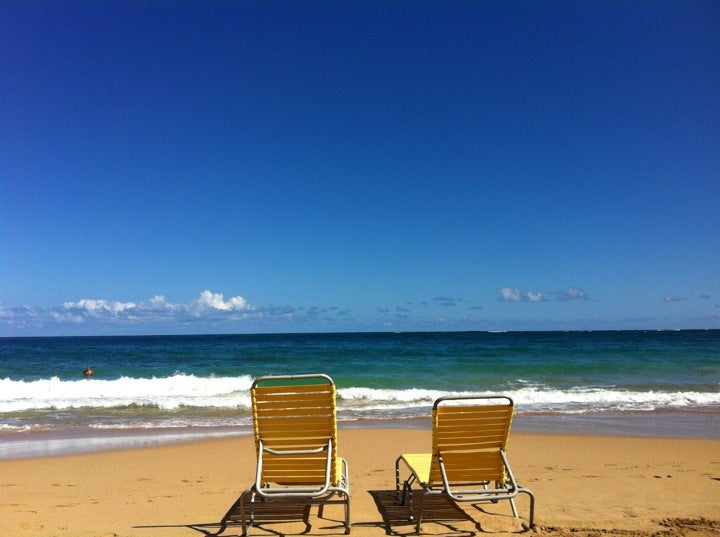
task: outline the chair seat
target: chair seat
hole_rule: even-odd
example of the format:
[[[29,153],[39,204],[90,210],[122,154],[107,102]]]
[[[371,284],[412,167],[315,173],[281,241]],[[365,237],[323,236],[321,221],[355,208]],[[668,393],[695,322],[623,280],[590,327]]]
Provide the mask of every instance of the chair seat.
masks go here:
[[[413,454],[402,454],[400,459],[404,460],[407,465],[420,483],[424,484],[428,483],[430,475],[430,471],[432,460],[432,455],[429,453],[415,453]]]

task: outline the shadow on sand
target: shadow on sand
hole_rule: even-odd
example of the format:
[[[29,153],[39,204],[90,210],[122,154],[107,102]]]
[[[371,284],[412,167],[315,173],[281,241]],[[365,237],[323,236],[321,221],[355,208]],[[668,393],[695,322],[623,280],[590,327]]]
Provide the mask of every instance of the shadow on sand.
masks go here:
[[[311,521],[311,505],[298,503],[270,502],[259,501],[252,505],[253,524],[247,528],[249,533],[260,535],[324,535],[345,534],[344,521],[340,518],[336,520],[327,516],[328,506],[318,511],[317,516],[312,517],[318,531],[313,532],[313,525]],[[220,521],[207,523],[142,526],[134,526],[138,528],[188,528],[196,531],[208,537],[220,536],[225,537],[239,537],[243,536],[242,527],[242,509],[241,504],[242,496],[239,496]],[[246,505],[246,516],[251,512],[250,507]]]
[[[273,535],[281,536],[304,535],[310,536],[345,535],[342,513],[336,518],[327,517],[329,509],[311,514],[311,505],[294,503],[256,502],[253,507],[254,521],[249,532],[252,536]],[[442,495],[425,497],[423,509],[423,524],[441,525],[432,529],[431,534],[459,537],[473,537],[494,532],[493,526],[500,524],[499,531],[522,532],[519,527],[507,527],[508,523],[518,526],[518,519],[496,512],[490,512],[479,505],[470,506],[477,516],[473,516]],[[396,504],[396,493],[394,489],[369,491],[377,507],[380,517],[378,521],[362,521],[354,523],[353,527],[374,527],[383,528],[386,535],[395,536],[415,535],[416,523],[408,519],[409,507]],[[191,524],[140,526],[135,528],[159,528],[166,527],[189,528],[207,537],[242,537],[240,496],[219,521]]]
[[[454,503],[441,496],[431,496],[426,498],[423,510],[423,523],[436,523],[444,526],[443,534],[451,534],[457,536],[473,536],[475,532],[464,530],[457,527],[457,523],[475,523],[471,517]],[[397,505],[395,490],[379,490],[370,492],[382,517],[386,535],[402,535],[415,534],[416,527],[415,522],[408,519],[409,509],[407,505]]]

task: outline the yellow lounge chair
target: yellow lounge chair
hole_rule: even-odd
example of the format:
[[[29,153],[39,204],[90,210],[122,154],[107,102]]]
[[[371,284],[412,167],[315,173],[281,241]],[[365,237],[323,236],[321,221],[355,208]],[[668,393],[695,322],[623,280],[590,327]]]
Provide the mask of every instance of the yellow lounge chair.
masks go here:
[[[527,528],[534,526],[534,496],[531,491],[518,485],[507,461],[506,450],[513,412],[514,402],[507,396],[448,396],[437,399],[433,407],[432,453],[414,454],[403,454],[395,461],[397,502],[401,505],[409,504],[409,520],[415,520],[412,498],[412,486],[415,482],[424,490],[423,501],[427,496],[442,494],[456,502],[477,502],[509,500],[514,517],[519,517],[514,499],[519,493],[528,494],[530,501],[529,523],[523,526]],[[401,485],[400,469],[401,461],[411,473]],[[416,532],[421,532],[422,505],[416,520]]]
[[[269,505],[276,505],[280,512],[283,504],[320,504],[318,515],[322,517],[324,505],[331,503],[344,503],[344,519],[345,533],[350,534],[350,497],[348,467],[346,461],[337,455],[336,387],[330,377],[320,374],[264,377],[256,379],[251,388],[252,409],[257,458],[256,476],[254,485],[243,493],[239,498],[243,536],[255,520],[255,506],[265,513]],[[304,520],[309,529],[307,507]]]

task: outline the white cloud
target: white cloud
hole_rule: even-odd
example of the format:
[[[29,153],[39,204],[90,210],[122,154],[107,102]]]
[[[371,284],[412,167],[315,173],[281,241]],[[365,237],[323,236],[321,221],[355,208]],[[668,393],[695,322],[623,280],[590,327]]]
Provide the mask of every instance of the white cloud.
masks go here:
[[[232,297],[225,301],[223,293],[213,293],[206,289],[195,302],[196,307],[198,311],[203,311],[209,308],[222,311],[241,311],[251,309],[248,305],[246,300],[241,296]]]
[[[83,310],[90,314],[101,314],[107,312],[115,314],[121,313],[127,310],[138,307],[134,302],[123,302],[93,299],[82,299],[76,302],[68,302],[64,303],[65,309],[72,310]]]
[[[161,295],[156,295],[147,301],[147,308],[153,310],[173,310],[177,307],[166,300],[165,296]]]
[[[522,301],[523,297],[522,293],[516,288],[504,287],[499,289],[499,292],[501,296],[500,299],[502,301]]]
[[[534,292],[530,291],[528,292],[522,291],[516,288],[508,287],[503,287],[498,290],[500,294],[499,301],[514,302],[542,302],[547,300],[542,292]]]
[[[663,299],[664,302],[680,302],[688,299],[687,298],[679,297],[678,297],[674,295],[670,294],[666,295]]]
[[[84,322],[88,318],[81,314],[77,313],[73,313],[70,311],[51,311],[50,316],[55,322],[60,323],[74,323],[79,324]]]
[[[588,298],[587,294],[584,289],[575,287],[571,287],[567,289],[558,293],[558,300],[562,301],[579,300],[587,300]]]
[[[562,291],[547,295],[540,291],[524,291],[514,287],[507,286],[498,289],[500,301],[509,302],[535,302],[533,303],[546,302],[555,299],[559,301],[582,300],[588,300],[588,296],[584,289],[576,287],[570,287]]]
[[[47,327],[49,326],[76,325],[100,323],[105,326],[124,323],[146,323],[150,325],[162,323],[185,322],[189,320],[211,321],[235,320],[261,316],[266,312],[258,312],[241,296],[235,296],[226,300],[223,294],[205,290],[195,300],[185,304],[173,304],[162,295],[156,295],[149,299],[138,303],[86,298],[65,302],[62,306],[47,309],[30,307],[0,308],[0,320],[5,326],[17,328],[32,325]]]

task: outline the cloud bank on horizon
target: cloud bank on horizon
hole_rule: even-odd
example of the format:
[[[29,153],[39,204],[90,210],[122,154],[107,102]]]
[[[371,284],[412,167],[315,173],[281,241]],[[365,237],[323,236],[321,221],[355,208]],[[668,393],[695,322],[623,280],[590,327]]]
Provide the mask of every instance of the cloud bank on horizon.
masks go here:
[[[177,333],[177,327],[182,327],[182,333],[235,332],[246,333],[312,331],[353,331],[353,326],[373,330],[386,330],[402,328],[404,322],[414,326],[422,326],[427,330],[489,330],[499,328],[485,307],[466,299],[447,296],[437,296],[417,303],[409,302],[393,307],[378,307],[375,312],[379,317],[371,315],[364,319],[351,308],[307,306],[260,306],[249,303],[245,297],[238,295],[225,298],[224,294],[206,289],[188,303],[173,303],[162,294],[139,302],[86,298],[66,302],[61,306],[45,308],[28,306],[0,307],[0,336],[71,335],[96,334],[104,331],[111,334],[166,333]],[[497,289],[497,302],[514,303],[566,303],[571,301],[586,302],[591,300],[584,288],[572,287],[557,292],[527,291],[515,287],[505,286]],[[516,329],[553,329],[559,327],[551,323],[516,322]],[[712,329],[720,322],[720,306],[714,305],[707,318]],[[678,303],[690,300],[669,294],[658,299],[659,303]],[[459,312],[455,318],[439,314],[441,308],[446,313],[448,309]],[[697,301],[708,301],[712,298],[708,295],[699,295]],[[643,327],[624,326],[631,329]]]

